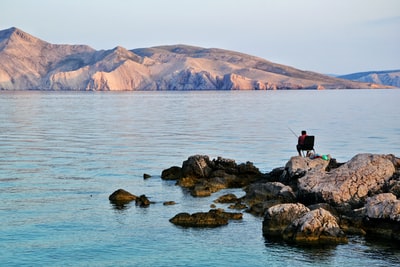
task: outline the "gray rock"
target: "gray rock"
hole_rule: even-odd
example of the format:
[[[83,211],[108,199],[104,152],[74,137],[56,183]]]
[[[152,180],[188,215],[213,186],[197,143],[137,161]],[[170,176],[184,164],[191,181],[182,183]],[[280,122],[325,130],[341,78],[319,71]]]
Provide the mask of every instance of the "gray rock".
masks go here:
[[[299,218],[295,220],[284,230],[283,235],[283,239],[288,241],[292,241],[298,243],[347,243],[347,238],[344,233],[340,228],[338,224],[337,219],[329,212],[324,209],[320,208],[308,212],[304,214]]]
[[[378,219],[389,219],[400,223],[400,200],[398,200],[394,194],[390,193],[379,194],[368,198],[365,205],[366,210],[366,214],[369,218]]]
[[[395,167],[393,163],[390,155],[358,154],[348,162],[330,172],[324,172],[322,167],[307,172],[306,175],[298,180],[299,198],[306,202],[328,202],[334,206],[349,205],[353,207],[361,207],[369,192],[372,193],[379,191],[383,186],[393,175],[395,171]]]
[[[310,211],[307,207],[302,204],[298,203],[289,203],[287,204],[279,204],[269,208],[266,213],[264,219],[262,228],[264,236],[269,237],[278,237],[283,238],[283,233],[288,226],[293,222],[299,218],[304,214]]]

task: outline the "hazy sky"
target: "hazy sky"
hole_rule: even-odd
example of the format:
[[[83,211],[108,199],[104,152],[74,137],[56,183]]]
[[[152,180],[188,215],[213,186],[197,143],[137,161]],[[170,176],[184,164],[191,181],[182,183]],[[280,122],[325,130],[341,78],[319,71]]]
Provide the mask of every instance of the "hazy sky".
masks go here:
[[[362,71],[400,69],[400,0],[0,0],[0,30],[15,26],[50,43],[87,44],[97,49],[110,49],[120,45],[128,49],[170,44],[184,44],[233,50],[261,57],[274,62],[323,73],[342,74]]]

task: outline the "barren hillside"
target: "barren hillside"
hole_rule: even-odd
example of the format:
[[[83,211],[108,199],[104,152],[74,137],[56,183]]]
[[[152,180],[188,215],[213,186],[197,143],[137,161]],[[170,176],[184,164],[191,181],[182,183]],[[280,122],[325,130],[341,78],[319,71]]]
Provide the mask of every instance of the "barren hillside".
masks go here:
[[[288,89],[326,89],[349,88],[373,88],[384,87],[375,84],[357,82],[331,77],[313,72],[303,71],[291,67],[278,64],[256,57],[232,51],[212,48],[208,49],[204,48],[182,45],[163,46],[128,50],[122,47],[117,47],[110,50],[96,50],[86,45],[62,45],[50,44],[16,28],[0,31],[0,90],[155,90],[265,90]]]

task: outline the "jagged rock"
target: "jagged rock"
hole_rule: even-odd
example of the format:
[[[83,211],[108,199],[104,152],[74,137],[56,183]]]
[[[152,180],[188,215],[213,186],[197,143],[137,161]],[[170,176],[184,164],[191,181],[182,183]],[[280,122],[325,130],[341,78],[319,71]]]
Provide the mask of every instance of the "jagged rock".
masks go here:
[[[389,219],[395,221],[400,222],[400,200],[398,200],[394,194],[390,193],[379,194],[368,198],[365,205],[366,209],[366,214],[369,218],[376,219]]]
[[[252,204],[262,202],[273,199],[280,199],[284,202],[293,202],[296,200],[296,196],[291,187],[290,187],[278,182],[268,182],[263,184],[257,183],[251,184],[245,188],[246,195],[244,199],[247,203]]]
[[[324,160],[321,158],[311,159],[307,157],[294,156],[287,163],[285,167],[287,171],[290,178],[292,179],[301,177],[310,172],[317,173],[324,173],[329,164],[329,161]]]
[[[290,187],[278,182],[269,182],[265,183],[257,183],[251,184],[245,188],[246,194],[243,199],[250,207],[248,211],[255,215],[264,215],[266,210],[271,207],[278,204],[295,202],[296,196],[291,187]]]
[[[290,203],[286,204],[280,204],[270,207],[267,211],[265,215],[262,228],[264,236],[269,237],[282,237],[285,229],[294,221],[299,218],[304,214],[310,211],[307,207],[300,203]]]
[[[114,203],[128,203],[132,201],[137,199],[138,197],[123,189],[118,189],[109,196],[109,200]]]
[[[182,173],[183,177],[189,177],[204,178],[209,177],[210,174],[212,170],[209,165],[210,165],[210,161],[208,156],[204,155],[193,155],[195,156],[190,156],[187,160],[183,162],[182,167]]]
[[[337,222],[337,219],[327,211],[321,208],[319,208],[310,211],[308,208],[301,204],[297,203],[298,204],[279,204],[268,209],[263,222],[263,234],[268,238],[279,238],[287,241],[299,243],[325,243],[323,242],[334,243],[347,242],[344,232],[340,228]]]
[[[307,203],[327,202],[335,206],[344,206],[349,205],[354,208],[361,207],[368,194],[379,191],[383,186],[393,175],[395,171],[395,167],[392,161],[393,155],[358,154],[348,162],[338,168],[328,172],[324,172],[321,167],[316,170],[308,171],[303,178],[298,179],[299,199]]]
[[[346,243],[347,239],[344,233],[340,228],[335,217],[329,212],[321,208],[317,208],[319,209],[312,210],[304,214],[299,218],[295,220],[284,230],[283,235],[283,239],[287,241],[293,241],[297,243]]]
[[[400,241],[400,200],[397,199],[396,196],[391,193],[384,193],[373,196],[367,199],[365,206],[366,212],[366,216],[363,222],[365,227],[368,234],[382,238],[392,239],[393,240]]]
[[[210,194],[226,188],[239,188],[247,185],[263,176],[263,174],[250,162],[243,163],[238,165],[234,160],[226,159],[220,157],[216,159],[210,160],[208,156],[204,155],[195,155],[190,157],[182,163],[182,168],[176,167],[172,167],[163,171],[162,174],[163,179],[178,178],[177,185],[191,189],[192,196],[209,196]]]

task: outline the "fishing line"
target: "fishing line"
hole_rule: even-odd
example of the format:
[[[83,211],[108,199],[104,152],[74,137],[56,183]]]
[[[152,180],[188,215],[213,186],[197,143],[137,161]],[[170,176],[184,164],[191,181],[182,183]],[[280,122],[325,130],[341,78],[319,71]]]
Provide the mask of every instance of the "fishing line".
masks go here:
[[[294,131],[289,127],[288,128],[296,137],[297,139],[298,137]]]

